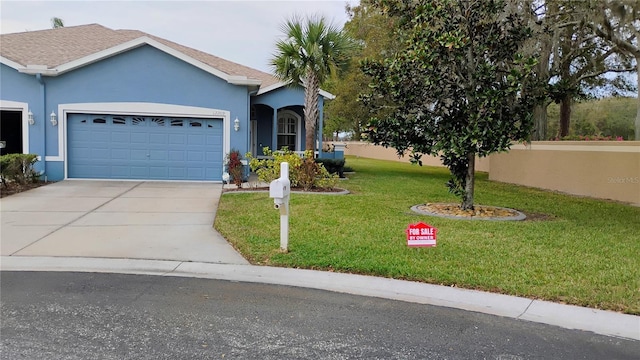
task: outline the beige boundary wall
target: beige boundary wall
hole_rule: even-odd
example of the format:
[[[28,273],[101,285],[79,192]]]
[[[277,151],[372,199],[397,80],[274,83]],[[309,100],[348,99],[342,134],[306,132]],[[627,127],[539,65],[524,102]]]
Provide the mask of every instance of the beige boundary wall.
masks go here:
[[[563,192],[571,194],[640,204],[640,141],[549,141],[547,142],[534,142],[525,146],[521,144],[514,145],[508,153],[493,154],[488,158],[479,159],[476,166],[478,171],[488,172],[491,180]],[[408,157],[398,158],[394,149],[361,142],[348,142],[344,154],[369,158],[408,162]],[[423,157],[423,164],[433,166],[442,166],[438,157]]]
[[[408,154],[400,158],[394,148],[387,148],[369,143],[365,142],[351,142],[343,142],[347,145],[345,149],[345,155],[350,155],[360,157],[403,162],[410,162]],[[423,156],[421,159],[424,166],[443,166],[438,156]],[[489,172],[489,158],[476,158],[476,171]]]

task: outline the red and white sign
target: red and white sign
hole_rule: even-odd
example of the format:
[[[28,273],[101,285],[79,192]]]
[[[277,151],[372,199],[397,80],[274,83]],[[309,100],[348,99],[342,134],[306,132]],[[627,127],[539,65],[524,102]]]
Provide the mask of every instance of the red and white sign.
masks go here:
[[[421,222],[414,224],[409,224],[406,230],[407,238],[407,245],[410,247],[435,247],[437,238],[437,229],[429,225]]]

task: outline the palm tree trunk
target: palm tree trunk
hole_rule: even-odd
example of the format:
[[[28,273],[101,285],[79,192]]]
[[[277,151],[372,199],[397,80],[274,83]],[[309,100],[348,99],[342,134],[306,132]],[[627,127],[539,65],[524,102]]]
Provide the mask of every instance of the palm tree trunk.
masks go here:
[[[306,74],[305,85],[305,106],[304,110],[305,124],[305,150],[315,151],[315,140],[316,126],[318,119],[318,108],[319,82],[317,76],[312,69],[308,69]]]

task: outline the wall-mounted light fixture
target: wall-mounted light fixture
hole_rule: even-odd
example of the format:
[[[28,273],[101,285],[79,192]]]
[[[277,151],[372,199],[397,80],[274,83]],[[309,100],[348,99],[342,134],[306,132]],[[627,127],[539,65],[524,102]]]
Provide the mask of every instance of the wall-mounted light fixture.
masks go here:
[[[236,119],[234,121],[234,129],[236,132],[239,131],[240,127],[240,121],[236,116]]]
[[[50,115],[50,121],[53,126],[56,126],[57,124],[57,117],[55,113],[55,112],[51,111],[53,112]]]
[[[27,116],[28,114],[28,121],[29,125],[34,125],[35,122],[33,113],[29,110]]]

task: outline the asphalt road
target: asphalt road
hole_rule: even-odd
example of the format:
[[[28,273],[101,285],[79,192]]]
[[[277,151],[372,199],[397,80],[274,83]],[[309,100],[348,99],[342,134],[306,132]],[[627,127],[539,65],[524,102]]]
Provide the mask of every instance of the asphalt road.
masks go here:
[[[282,286],[187,278],[110,274],[69,273],[1,272],[0,277],[0,355],[2,359],[498,359],[638,359],[640,343],[545,325],[446,308]]]

